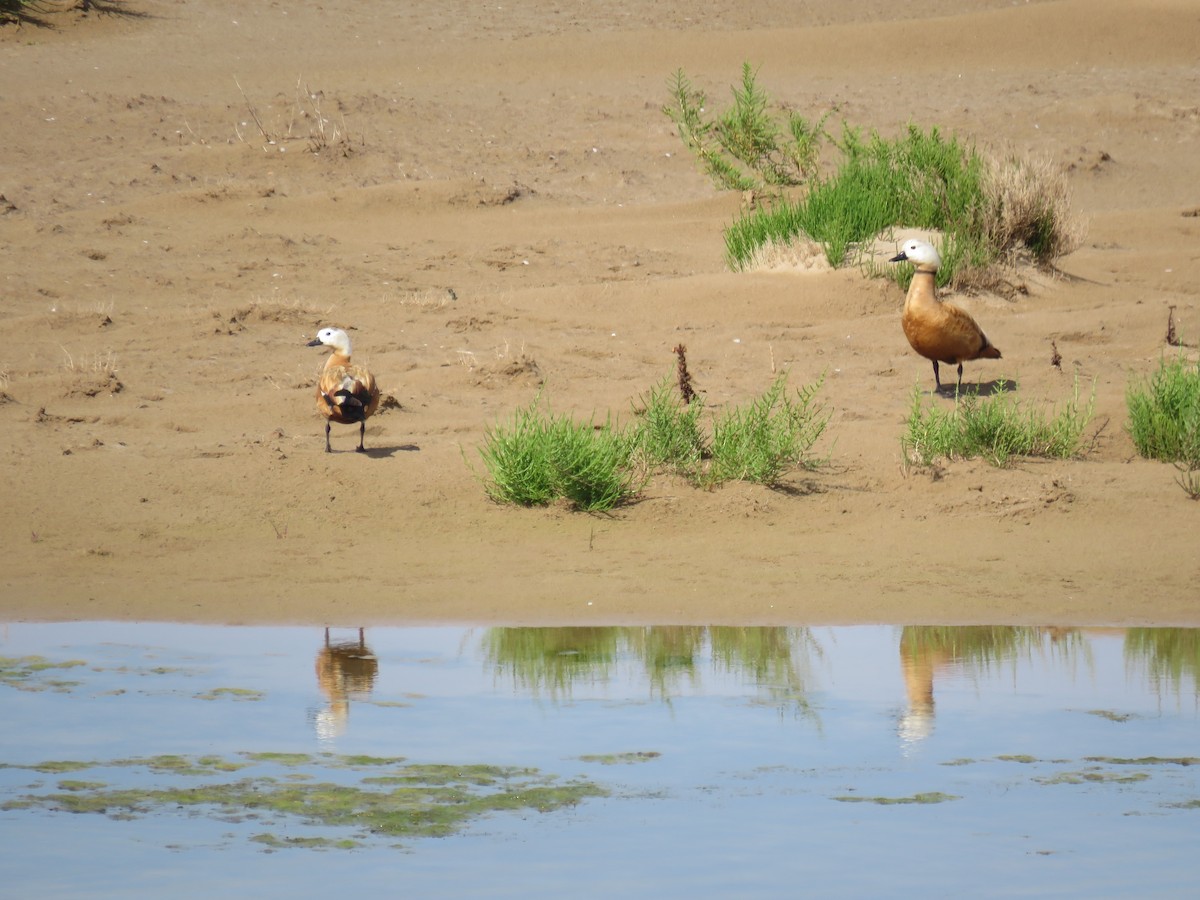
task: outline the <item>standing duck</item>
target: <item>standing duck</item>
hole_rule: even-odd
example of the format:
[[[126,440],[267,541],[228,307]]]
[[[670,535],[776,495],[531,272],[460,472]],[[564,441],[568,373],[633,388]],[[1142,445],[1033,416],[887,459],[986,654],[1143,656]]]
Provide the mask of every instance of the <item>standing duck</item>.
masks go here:
[[[902,318],[902,327],[911,347],[920,355],[932,361],[937,391],[941,391],[939,363],[957,364],[958,387],[961,391],[963,362],[983,358],[999,359],[1002,355],[970,315],[955,305],[938,300],[935,291],[935,275],[941,264],[940,256],[933,245],[914,239],[906,241],[900,253],[891,258],[891,262],[910,261],[916,266],[905,301]]]
[[[326,452],[331,452],[330,437],[331,423],[348,424],[358,423],[360,428],[360,442],[356,450],[364,453],[365,421],[375,412],[380,400],[380,393],[373,375],[365,368],[351,363],[351,344],[348,334],[342,328],[326,328],[320,329],[315,339],[306,346],[326,346],[333,349],[317,381],[317,407],[326,419]]]

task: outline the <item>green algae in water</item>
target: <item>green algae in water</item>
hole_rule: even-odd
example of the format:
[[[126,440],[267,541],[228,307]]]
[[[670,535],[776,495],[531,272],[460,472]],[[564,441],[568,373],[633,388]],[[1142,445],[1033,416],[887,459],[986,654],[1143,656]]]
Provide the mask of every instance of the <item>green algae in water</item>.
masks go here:
[[[245,702],[262,700],[266,696],[264,692],[250,689],[225,687],[219,687],[194,695],[196,699],[211,701],[221,699],[230,699]]]
[[[80,660],[52,661],[40,656],[28,656],[24,657],[0,657],[0,683],[24,691],[45,691],[68,692],[73,688],[79,686],[80,682],[46,677],[46,673],[85,666],[87,664]]]
[[[878,805],[927,804],[934,804],[961,799],[961,797],[936,791],[919,793],[908,797],[887,797],[877,796],[873,797],[848,795],[835,796],[832,799],[842,802],[855,802],[874,803]]]
[[[284,838],[268,833],[253,835],[250,840],[256,843],[263,844],[269,850],[297,848],[310,849],[355,849],[362,846],[361,842],[348,839],[335,840],[327,838],[315,837],[288,837]]]
[[[1134,714],[1126,713],[1119,713],[1109,710],[1096,709],[1087,711],[1089,715],[1091,715],[1106,719],[1115,723],[1124,723],[1138,718]]]
[[[262,753],[248,753],[242,754],[248,759],[254,762],[267,762],[285,766],[295,766],[311,764],[315,761],[311,755],[303,753],[260,752]]]
[[[99,790],[109,786],[105,782],[65,779],[59,781],[57,785],[59,790],[72,791]]]
[[[631,764],[645,762],[661,757],[661,753],[656,751],[635,751],[631,752],[606,754],[586,754],[577,758],[584,762],[598,763],[602,765]]]
[[[4,763],[0,763],[0,768],[26,769],[51,774],[74,772],[93,768],[98,764],[89,762],[66,760],[54,760],[28,765],[20,765]]]
[[[81,814],[92,813],[124,820],[164,812],[207,810],[209,817],[224,821],[288,818],[307,826],[352,830],[351,837],[277,838],[259,835],[258,841],[274,849],[301,847],[327,849],[357,846],[359,841],[374,836],[406,839],[451,836],[479,817],[504,811],[527,810],[550,813],[592,797],[607,796],[605,788],[583,779],[564,781],[531,768],[476,765],[413,764],[398,767],[388,776],[364,778],[357,784],[281,781],[268,776],[248,777],[229,782],[153,788],[107,788],[104,784],[77,780],[48,793],[30,793],[0,805],[1,810],[43,809]],[[218,757],[159,756],[140,760],[125,760],[80,764],[84,768],[139,765],[156,774],[179,775],[214,774],[223,770]],[[352,770],[360,767],[362,758],[329,756],[316,763],[320,769]],[[243,754],[264,765],[277,764],[292,754]],[[371,765],[394,764],[373,757]],[[227,763],[235,768],[248,764]]]
[[[1102,771],[1097,768],[1079,771],[1062,772],[1055,775],[1033,779],[1038,783],[1046,785],[1067,784],[1082,784],[1101,783],[1122,784],[1135,783],[1148,780],[1150,775],[1144,772],[1129,773],[1123,774]]]

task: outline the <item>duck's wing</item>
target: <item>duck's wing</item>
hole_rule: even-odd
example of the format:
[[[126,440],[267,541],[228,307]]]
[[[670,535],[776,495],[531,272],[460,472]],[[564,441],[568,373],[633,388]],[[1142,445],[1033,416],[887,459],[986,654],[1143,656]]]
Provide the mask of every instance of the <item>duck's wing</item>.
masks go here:
[[[946,353],[942,361],[957,363],[977,359],[981,357],[999,358],[1000,353],[991,343],[984,331],[968,312],[950,303],[942,303],[943,316],[941,341]]]
[[[360,366],[335,366],[323,370],[319,379],[317,390],[318,407],[324,415],[333,420],[344,423],[360,422],[374,413],[379,403],[380,393],[372,373]]]

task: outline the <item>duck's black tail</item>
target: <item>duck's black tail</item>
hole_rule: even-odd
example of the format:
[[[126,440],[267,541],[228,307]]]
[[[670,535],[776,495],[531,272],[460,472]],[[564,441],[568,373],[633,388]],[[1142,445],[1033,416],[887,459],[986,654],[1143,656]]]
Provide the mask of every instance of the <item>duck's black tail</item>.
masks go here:
[[[361,422],[365,420],[365,405],[364,400],[348,389],[339,389],[332,397],[327,394],[323,395],[326,403],[332,408],[338,408],[342,418],[349,422]]]

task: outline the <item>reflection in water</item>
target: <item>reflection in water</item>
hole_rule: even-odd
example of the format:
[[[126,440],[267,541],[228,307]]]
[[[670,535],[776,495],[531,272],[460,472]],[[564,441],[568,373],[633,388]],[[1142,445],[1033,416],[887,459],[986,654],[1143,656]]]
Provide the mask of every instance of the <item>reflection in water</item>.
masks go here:
[[[115,623],[21,624],[0,636],[0,826],[7,836],[0,871],[5,896],[141,900],[243,895],[248,884],[271,885],[270,894],[310,896],[319,882],[357,895],[558,897],[580,889],[593,895],[790,896],[799,882],[817,896],[886,896],[899,883],[967,888],[987,896],[1177,897],[1194,893],[1194,846],[1200,802],[1198,631],[1174,629],[968,628],[659,628],[497,629],[372,627],[371,644],[358,629],[235,628]],[[467,804],[483,801],[489,822],[448,839],[398,841],[373,815],[409,817],[394,806],[417,783],[431,787],[439,809],[413,823],[438,829]],[[521,783],[529,772],[545,773],[553,815],[501,815],[529,797]],[[904,709],[912,733],[929,735],[917,745],[896,740],[897,712]],[[580,783],[606,788],[608,799],[577,806]],[[317,736],[342,730],[350,704],[354,723],[334,743]],[[317,733],[304,709],[324,709]]]
[[[366,699],[372,691],[379,669],[378,659],[365,643],[364,629],[358,628],[357,640],[335,642],[331,639],[330,628],[325,628],[324,644],[318,653],[315,666],[318,685],[327,702],[315,715],[314,722],[318,737],[325,741],[345,732],[351,699],[359,700]]]
[[[1126,631],[1124,647],[1126,662],[1131,668],[1136,662],[1144,665],[1154,688],[1160,697],[1166,692],[1182,695],[1185,690],[1185,682],[1190,680],[1192,694],[1200,694],[1200,629],[1160,628],[1131,628]]]
[[[1081,657],[1090,663],[1090,648],[1078,629],[1021,626],[905,626],[901,631],[899,651],[908,704],[897,725],[902,744],[909,748],[933,733],[935,716],[934,679],[938,673],[962,672],[969,674],[984,674],[1001,663],[1013,663],[1022,658],[1030,658],[1036,653],[1045,656],[1048,646],[1050,655],[1072,662]]]
[[[699,662],[708,655],[715,670],[740,676],[752,682],[780,707],[806,716],[812,712],[808,698],[812,659],[822,657],[822,649],[807,628],[702,626],[487,628],[482,641],[483,658],[500,674],[511,675],[514,685],[535,695],[545,694],[555,700],[569,698],[575,685],[602,685],[615,679],[622,663],[635,660],[648,682],[650,693],[668,703],[687,687],[698,688],[702,679]]]

